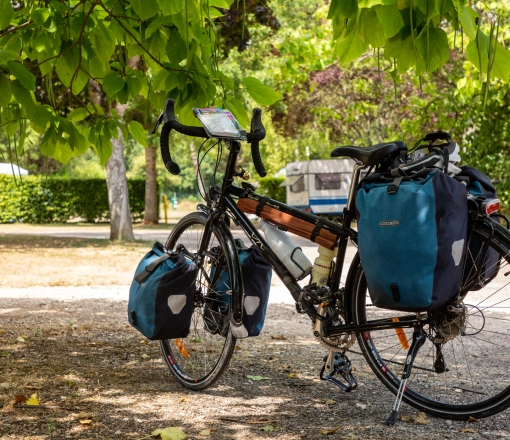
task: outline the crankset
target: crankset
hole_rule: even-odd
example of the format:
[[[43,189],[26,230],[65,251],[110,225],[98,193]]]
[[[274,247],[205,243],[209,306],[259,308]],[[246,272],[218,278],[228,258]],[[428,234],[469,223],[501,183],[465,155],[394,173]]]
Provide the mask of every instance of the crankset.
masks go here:
[[[331,350],[325,359],[325,363],[320,373],[321,380],[329,380],[345,392],[349,392],[357,388],[357,382],[352,374],[352,369],[351,362],[343,351],[342,353]],[[339,378],[343,378],[343,381]]]

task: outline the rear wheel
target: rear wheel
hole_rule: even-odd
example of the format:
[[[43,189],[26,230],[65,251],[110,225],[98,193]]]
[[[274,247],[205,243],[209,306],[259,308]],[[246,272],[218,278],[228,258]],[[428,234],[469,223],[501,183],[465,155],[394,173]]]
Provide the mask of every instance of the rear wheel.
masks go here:
[[[403,396],[404,401],[417,409],[439,417],[461,420],[486,417],[502,411],[510,406],[510,376],[508,369],[510,362],[510,288],[509,283],[510,241],[507,234],[496,232],[486,223],[476,224],[467,247],[464,280],[460,293],[467,292],[458,311],[446,310],[438,317],[439,326],[427,325],[423,329],[427,336],[426,342],[419,351]],[[363,354],[376,376],[396,395],[408,349],[399,340],[395,329],[358,333],[357,338]],[[374,307],[370,298],[363,269],[359,263],[355,271],[348,295],[352,295],[352,319],[355,324],[361,324],[376,320],[398,318],[408,314]],[[404,328],[405,336],[411,345],[413,328]],[[487,253],[477,251],[481,242],[489,246]]]
[[[199,266],[190,332],[186,338],[161,340],[161,347],[166,362],[170,370],[181,384],[192,390],[202,390],[212,385],[221,375],[230,362],[236,340],[230,332],[228,321],[229,316],[225,301],[220,300],[230,293],[222,280],[230,278],[227,261],[229,255],[225,252],[226,244],[213,230],[206,246],[206,253],[201,264],[198,260],[198,251],[204,236],[207,214],[196,212],[183,217],[173,230],[166,243],[167,248],[175,251],[182,252]],[[227,271],[229,277],[218,277],[220,271]]]

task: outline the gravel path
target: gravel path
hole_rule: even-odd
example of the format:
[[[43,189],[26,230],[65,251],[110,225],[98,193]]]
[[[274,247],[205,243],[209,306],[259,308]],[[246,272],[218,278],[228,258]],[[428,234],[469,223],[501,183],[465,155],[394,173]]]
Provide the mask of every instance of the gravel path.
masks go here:
[[[173,426],[179,427],[192,439],[205,438],[198,434],[205,429],[213,429],[210,439],[312,439],[327,438],[320,430],[340,427],[330,438],[385,439],[510,439],[510,427],[508,412],[474,423],[448,421],[432,418],[427,426],[400,421],[393,429],[383,425],[393,404],[393,396],[376,380],[361,356],[351,355],[359,388],[348,395],[318,378],[325,350],[313,339],[308,318],[295,313],[293,305],[269,304],[266,324],[261,336],[239,342],[230,367],[217,385],[203,392],[192,393],[178,385],[167,370],[156,342],[145,343],[140,335],[126,324],[126,286],[114,286],[109,297],[105,298],[103,289],[72,287],[65,288],[29,289],[25,292],[2,289],[0,297],[1,346],[0,369],[0,439],[7,440],[55,438],[137,439],[147,436],[155,429]],[[49,409],[24,409],[12,407],[14,396],[22,394],[28,396],[36,392],[42,404],[57,406]],[[260,375],[272,378],[264,381],[250,381],[246,375]],[[414,415],[417,411],[404,405],[402,415]],[[87,415],[88,424],[80,424],[80,413]],[[273,431],[259,431],[262,426],[270,426]]]

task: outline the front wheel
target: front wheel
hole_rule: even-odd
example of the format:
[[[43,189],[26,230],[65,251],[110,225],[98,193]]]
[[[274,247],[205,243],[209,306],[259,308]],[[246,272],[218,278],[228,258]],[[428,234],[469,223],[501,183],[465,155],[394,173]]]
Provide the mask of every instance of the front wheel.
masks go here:
[[[186,258],[193,260],[199,268],[197,276],[193,311],[190,332],[186,338],[161,340],[161,347],[166,363],[178,382],[191,390],[202,390],[212,385],[221,375],[230,362],[235,345],[236,339],[229,330],[227,296],[229,287],[221,280],[228,280],[230,275],[228,268],[233,266],[228,263],[229,255],[226,251],[226,243],[215,232],[215,228],[211,229],[210,237],[205,245],[205,254],[200,262],[198,252],[206,231],[207,215],[200,212],[194,212],[181,219],[171,233],[166,244],[167,249],[185,253]],[[220,271],[226,271],[225,276],[218,276]]]
[[[461,420],[491,416],[510,407],[510,377],[508,370],[510,363],[510,290],[509,283],[510,241],[507,233],[493,232],[489,224],[480,223],[476,225],[467,247],[464,270],[465,285],[461,287],[461,293],[468,291],[463,300],[462,313],[444,314],[439,329],[425,326],[424,331],[428,338],[418,353],[403,398],[406,403],[417,409],[438,417]],[[394,329],[359,333],[357,338],[361,351],[378,379],[396,395],[398,389],[407,352]],[[398,318],[406,313],[378,308],[373,305],[368,292],[364,271],[357,258],[358,265],[353,273],[348,294],[352,299],[352,319],[355,325],[377,320]],[[486,243],[489,249],[483,262],[478,251],[480,243]],[[404,330],[409,346],[412,341],[413,328]],[[403,272],[402,276],[413,276]]]

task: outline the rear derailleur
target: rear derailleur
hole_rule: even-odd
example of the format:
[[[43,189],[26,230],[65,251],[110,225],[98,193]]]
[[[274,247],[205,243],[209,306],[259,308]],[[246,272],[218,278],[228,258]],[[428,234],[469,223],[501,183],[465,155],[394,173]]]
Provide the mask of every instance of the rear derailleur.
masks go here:
[[[324,358],[325,363],[320,373],[321,380],[329,380],[345,392],[349,392],[357,388],[357,382],[353,376],[351,362],[347,357],[344,352],[337,352],[330,350],[329,355]],[[339,378],[343,378],[343,381]]]

